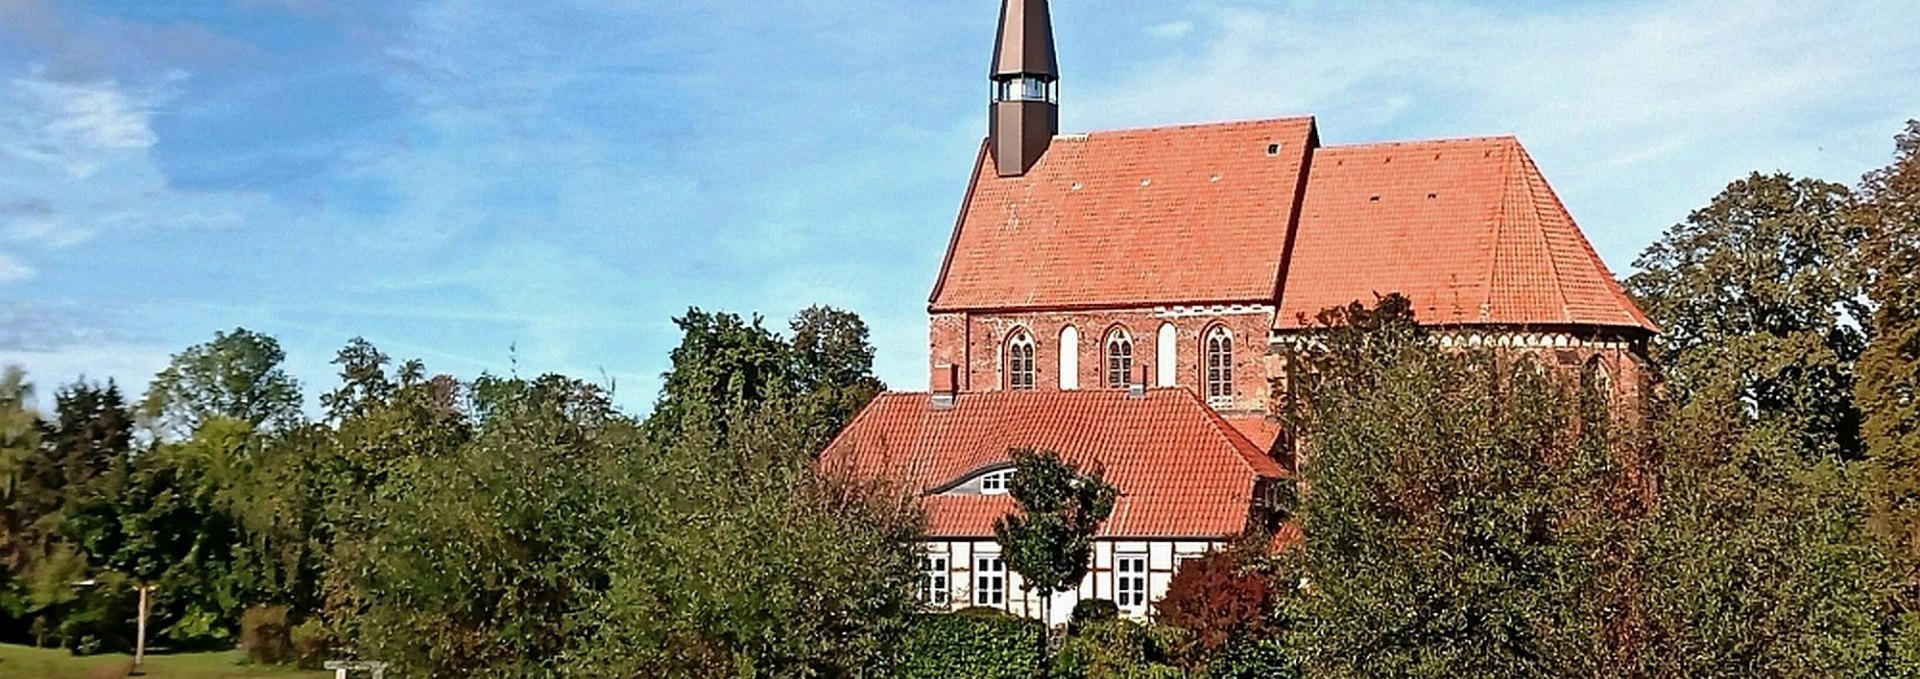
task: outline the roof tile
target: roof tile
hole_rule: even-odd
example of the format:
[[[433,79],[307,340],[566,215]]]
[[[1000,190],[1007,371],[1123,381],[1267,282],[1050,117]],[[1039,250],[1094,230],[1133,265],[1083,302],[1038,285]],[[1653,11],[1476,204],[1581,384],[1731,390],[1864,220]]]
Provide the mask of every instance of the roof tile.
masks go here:
[[[925,495],[930,534],[939,537],[982,537],[992,535],[992,523],[1014,507],[1007,496],[948,496],[938,492],[1009,461],[1009,450],[1020,448],[1051,450],[1084,469],[1096,469],[1122,493],[1113,516],[1102,528],[1103,537],[1223,537],[1245,529],[1257,480],[1281,478],[1287,473],[1269,456],[1186,389],[1151,389],[1140,399],[1119,390],[964,393],[947,409],[934,409],[927,394],[893,393],[879,395],[831,444],[821,458],[821,468],[862,478],[887,478]]]

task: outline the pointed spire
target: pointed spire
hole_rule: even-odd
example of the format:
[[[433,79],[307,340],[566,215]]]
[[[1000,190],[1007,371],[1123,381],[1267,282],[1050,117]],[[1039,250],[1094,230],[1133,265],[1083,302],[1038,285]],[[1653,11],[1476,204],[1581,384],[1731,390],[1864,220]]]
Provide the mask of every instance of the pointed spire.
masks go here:
[[[1022,176],[1041,160],[1058,131],[1058,67],[1047,0],[1004,0],[992,67],[993,97],[988,145],[1000,177]]]
[[[1059,73],[1048,4],[1045,0],[1004,0],[992,68],[994,77],[1025,75],[1036,75],[1057,78]]]

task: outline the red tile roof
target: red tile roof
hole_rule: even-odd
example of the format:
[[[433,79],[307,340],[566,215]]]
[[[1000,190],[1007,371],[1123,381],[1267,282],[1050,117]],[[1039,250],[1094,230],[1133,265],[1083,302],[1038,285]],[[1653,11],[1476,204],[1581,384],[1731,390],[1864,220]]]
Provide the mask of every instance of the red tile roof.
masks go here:
[[[1315,133],[1312,118],[1285,119],[1108,132],[1057,137],[1043,159],[1024,176],[1002,178],[982,155],[931,301],[932,310],[1048,308],[1226,302],[1271,302],[1279,281],[1280,265],[1305,161]]]
[[[1593,326],[1657,330],[1620,288],[1518,141],[1509,137],[1318,147],[1313,118],[1283,119],[1107,132],[1057,138],[1045,157],[1025,176],[1001,178],[987,161],[978,166],[931,300],[932,311],[1095,308],[1211,303],[1276,303],[1276,328],[1299,328],[1324,308],[1395,292],[1410,296],[1422,321],[1440,325]]]
[[[1285,473],[1275,461],[1186,389],[1150,389],[1139,399],[1119,390],[962,393],[950,409],[934,409],[927,394],[883,393],[857,416],[821,456],[822,469],[859,478],[891,480],[928,495],[929,534],[936,537],[991,537],[992,523],[1015,507],[1010,497],[942,495],[940,491],[1008,462],[1010,448],[1050,449],[1083,469],[1097,469],[1122,493],[1112,518],[1103,526],[1102,537],[1224,537],[1244,530],[1258,480],[1281,478]]]
[[[1327,147],[1316,150],[1275,325],[1285,330],[1309,324],[1321,309],[1396,292],[1411,298],[1421,321],[1434,324],[1549,325],[1613,326],[1654,330],[1654,326],[1626,296],[1518,141],[1509,137]]]

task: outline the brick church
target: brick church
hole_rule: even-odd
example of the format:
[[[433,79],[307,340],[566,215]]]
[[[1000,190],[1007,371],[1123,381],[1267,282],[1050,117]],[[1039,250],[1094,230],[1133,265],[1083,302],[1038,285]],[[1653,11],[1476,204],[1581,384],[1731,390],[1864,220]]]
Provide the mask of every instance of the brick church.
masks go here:
[[[1323,145],[1314,117],[1300,117],[1071,134],[1059,133],[1058,68],[1046,0],[1004,0],[992,70],[990,125],[929,302],[931,392],[882,394],[827,448],[822,464],[859,476],[890,479],[920,493],[929,523],[921,597],[933,609],[988,606],[1034,616],[1041,608],[999,557],[991,524],[1015,507],[1006,489],[1010,448],[1050,449],[1084,468],[1099,468],[1122,495],[1098,539],[1093,570],[1077,590],[1057,596],[1050,610],[1059,623],[1082,597],[1113,600],[1129,614],[1144,614],[1181,563],[1248,529],[1267,529],[1294,465],[1272,420],[1271,384],[1285,373],[1270,349],[1306,332],[1320,310],[1395,292],[1412,299],[1417,317],[1451,345],[1496,347],[1532,353],[1551,364],[1588,372],[1627,399],[1642,381],[1645,343],[1657,330],[1621,289],[1519,141],[1511,136]]]

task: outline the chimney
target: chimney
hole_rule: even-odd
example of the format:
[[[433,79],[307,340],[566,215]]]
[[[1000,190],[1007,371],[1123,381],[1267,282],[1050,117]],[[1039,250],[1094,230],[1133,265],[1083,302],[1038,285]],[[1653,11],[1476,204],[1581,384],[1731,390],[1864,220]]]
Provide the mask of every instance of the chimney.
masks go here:
[[[1129,397],[1135,399],[1141,399],[1145,397],[1148,369],[1144,366],[1136,365],[1132,371],[1128,388]]]
[[[957,366],[944,364],[935,366],[931,379],[931,397],[932,407],[937,410],[943,410],[953,408],[957,400],[959,378]]]
[[[992,105],[988,145],[1000,177],[1023,176],[1046,152],[1059,127],[1058,90],[1059,73],[1047,0],[1004,0],[992,68]]]

